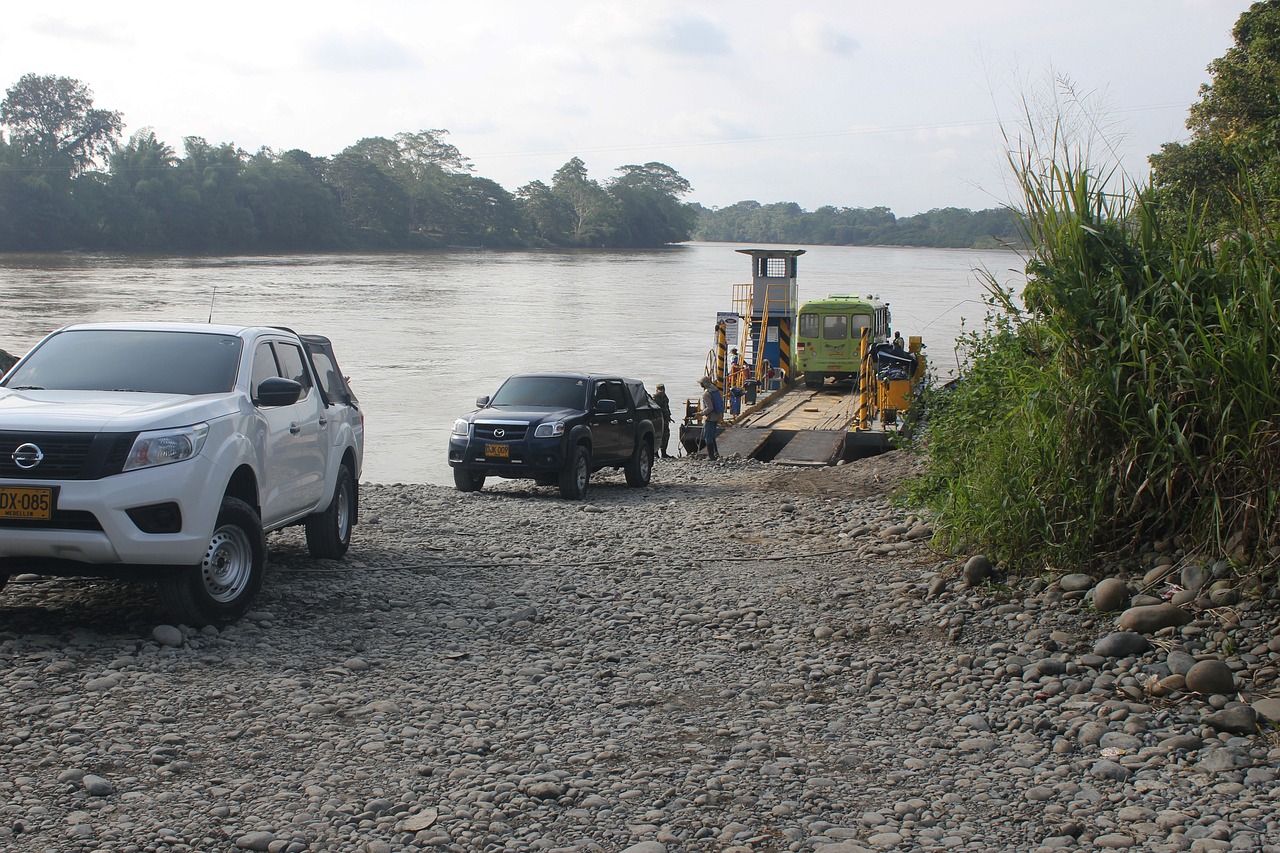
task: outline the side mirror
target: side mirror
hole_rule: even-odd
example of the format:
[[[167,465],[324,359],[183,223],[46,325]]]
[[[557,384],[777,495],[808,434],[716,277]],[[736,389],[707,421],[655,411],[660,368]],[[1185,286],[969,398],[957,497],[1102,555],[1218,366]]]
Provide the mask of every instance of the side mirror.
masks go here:
[[[594,407],[594,411],[599,414],[610,414],[615,413],[618,409],[617,401],[610,399],[597,400]]]
[[[298,401],[302,395],[303,387],[300,383],[294,380],[280,377],[273,377],[263,380],[259,385],[255,404],[264,407],[276,407],[292,405]]]
[[[491,397],[487,395],[477,397],[476,402],[477,408],[484,408],[490,403]]]

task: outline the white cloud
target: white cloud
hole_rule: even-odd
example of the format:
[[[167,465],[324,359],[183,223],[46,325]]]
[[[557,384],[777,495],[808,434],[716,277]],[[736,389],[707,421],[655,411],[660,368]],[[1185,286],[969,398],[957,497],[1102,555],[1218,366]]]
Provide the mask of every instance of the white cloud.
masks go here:
[[[365,31],[356,34],[331,32],[312,41],[307,51],[309,60],[319,69],[326,71],[413,71],[421,68],[423,63],[413,50],[393,38],[376,31]]]
[[[32,26],[33,32],[54,39],[64,39],[97,45],[112,46],[128,46],[136,43],[136,37],[132,31],[119,24],[97,25],[84,25],[53,17],[44,17],[34,22]]]
[[[664,53],[682,56],[697,57],[722,56],[732,53],[728,37],[722,28],[701,15],[684,14],[656,20],[647,40]]]

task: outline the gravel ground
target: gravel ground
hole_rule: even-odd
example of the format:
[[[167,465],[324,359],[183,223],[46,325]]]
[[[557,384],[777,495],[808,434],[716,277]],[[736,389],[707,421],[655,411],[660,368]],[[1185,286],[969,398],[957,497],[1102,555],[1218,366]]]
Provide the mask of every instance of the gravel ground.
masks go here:
[[[297,529],[270,537],[271,570],[256,612],[224,630],[165,625],[149,587],[20,577],[0,597],[0,849],[31,851],[415,850],[770,851],[1130,849],[1145,850],[1278,850],[1280,842],[1276,678],[1280,647],[1274,600],[1251,598],[1166,543],[1153,543],[1139,564],[1117,570],[1122,597],[1162,590],[1178,604],[1133,598],[1186,616],[1129,632],[1136,610],[1103,612],[1101,579],[1072,574],[1011,584],[981,577],[982,562],[931,552],[928,523],[889,505],[885,495],[913,465],[911,458],[896,453],[831,469],[790,471],[750,461],[660,460],[651,489],[629,490],[618,473],[596,475],[586,503],[563,502],[554,490],[501,480],[472,495],[423,485],[364,485],[357,537],[345,562],[310,561]]]

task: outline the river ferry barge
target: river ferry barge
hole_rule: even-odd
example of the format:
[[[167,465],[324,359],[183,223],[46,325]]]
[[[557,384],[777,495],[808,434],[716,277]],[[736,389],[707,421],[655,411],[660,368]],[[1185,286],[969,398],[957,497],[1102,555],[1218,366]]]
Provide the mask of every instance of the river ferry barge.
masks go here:
[[[752,282],[733,286],[732,310],[718,313],[704,371],[727,399],[724,430],[717,440],[720,453],[800,466],[820,466],[883,452],[891,447],[891,437],[901,429],[928,371],[921,337],[892,338],[890,305],[875,296],[838,295],[799,304],[796,284],[800,249],[737,249],[752,259]],[[703,426],[697,400],[687,400],[679,441],[688,454],[701,451]]]

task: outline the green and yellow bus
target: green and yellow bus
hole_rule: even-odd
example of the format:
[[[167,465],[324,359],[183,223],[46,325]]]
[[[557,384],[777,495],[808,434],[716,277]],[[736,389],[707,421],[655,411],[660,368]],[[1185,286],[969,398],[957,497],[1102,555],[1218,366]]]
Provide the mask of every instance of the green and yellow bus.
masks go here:
[[[833,294],[825,299],[806,302],[800,307],[795,349],[797,373],[802,373],[807,387],[818,388],[830,377],[839,382],[856,378],[860,366],[860,342],[862,329],[869,328],[872,344],[887,342],[890,334],[890,319],[889,304],[875,298]]]

